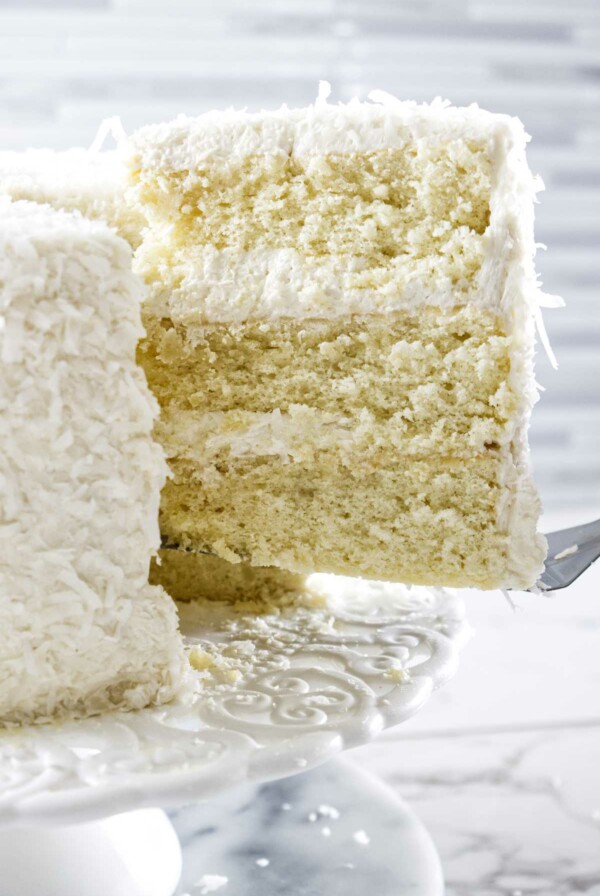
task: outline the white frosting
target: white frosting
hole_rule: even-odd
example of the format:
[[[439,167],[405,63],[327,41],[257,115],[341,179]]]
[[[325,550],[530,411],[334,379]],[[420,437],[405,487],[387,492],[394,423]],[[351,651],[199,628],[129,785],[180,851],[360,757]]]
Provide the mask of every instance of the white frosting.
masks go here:
[[[276,457],[284,464],[312,460],[322,451],[334,450],[349,463],[355,463],[357,451],[361,454],[394,448],[402,455],[425,456],[432,454],[432,444],[441,437],[433,430],[425,429],[420,433],[415,433],[401,410],[385,421],[378,420],[375,414],[365,408],[357,415],[350,416],[293,403],[286,411],[254,412],[241,410],[204,412],[176,407],[164,409],[157,425],[157,433],[168,457],[187,457],[202,467],[214,464],[221,455],[234,458],[269,456]],[[469,437],[462,436],[457,441],[468,456],[486,451],[486,442],[496,437],[496,430],[490,433],[485,420],[473,421]],[[501,442],[502,447],[510,449],[510,432]]]
[[[482,110],[476,105],[457,109],[439,99],[428,105],[398,100],[380,91],[370,94],[371,104],[354,99],[346,104],[333,105],[321,99],[308,108],[291,110],[284,106],[278,110],[251,113],[234,110],[212,111],[194,118],[181,115],[173,121],[140,128],[131,138],[131,167],[151,169],[166,173],[192,171],[201,163],[213,161],[223,164],[251,155],[270,153],[280,153],[298,157],[315,154],[361,152],[404,146],[408,141],[434,135],[445,142],[457,138],[492,140],[502,131],[507,134],[522,133],[522,127],[516,119]]]
[[[387,314],[394,311],[416,309],[426,305],[447,308],[466,302],[500,311],[497,295],[478,286],[472,287],[465,283],[462,291],[452,285],[442,273],[436,273],[431,260],[399,257],[390,261],[390,267],[375,272],[380,284],[378,288],[368,288],[358,285],[362,275],[374,273],[372,267],[361,257],[322,256],[308,259],[295,249],[256,249],[243,252],[206,246],[182,250],[180,266],[176,261],[165,273],[165,279],[153,280],[149,270],[155,264],[153,247],[160,243],[157,234],[151,242],[147,239],[137,254],[136,270],[150,281],[148,304],[157,316],[164,316],[186,326],[189,336],[208,323],[239,323],[251,319],[307,318],[332,319],[354,314]]]
[[[194,460],[202,466],[213,464],[221,452],[235,458],[265,456],[277,457],[284,463],[301,462],[312,458],[315,451],[339,448],[344,444],[350,446],[359,436],[355,420],[305,406],[292,406],[289,412],[283,413],[278,409],[265,413],[241,411],[201,413],[178,408],[164,411],[157,426],[159,435],[168,457],[183,456]],[[372,424],[370,419],[365,423]]]
[[[548,547],[546,538],[541,534],[536,532],[541,509],[541,502],[531,474],[528,448],[526,443],[518,449],[513,446],[512,463],[507,463],[507,468],[511,473],[511,499],[507,509],[508,541],[506,588],[519,589],[529,588],[536,583],[543,569]],[[526,432],[522,431],[520,439],[526,439]]]
[[[151,436],[157,406],[134,359],[136,344],[143,332],[140,319],[141,284],[130,272],[130,248],[103,225],[45,206],[0,201],[0,724],[73,713],[84,714],[115,707],[134,708],[171,698],[179,687],[183,657],[174,605],[164,591],[147,583],[149,560],[159,544],[157,517],[160,490],[167,474],[163,453]]]

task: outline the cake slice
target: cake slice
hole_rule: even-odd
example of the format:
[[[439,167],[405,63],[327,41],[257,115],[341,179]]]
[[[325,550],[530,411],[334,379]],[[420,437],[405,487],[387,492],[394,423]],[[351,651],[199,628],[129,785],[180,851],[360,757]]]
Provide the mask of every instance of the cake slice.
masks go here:
[[[171,699],[180,687],[185,664],[174,605],[161,587],[148,585],[149,562],[159,543],[157,519],[159,496],[167,472],[163,454],[151,435],[157,408],[135,359],[136,344],[143,331],[140,323],[141,282],[131,272],[131,248],[103,224],[35,203],[0,201],[0,724],[41,721],[62,716],[83,716],[110,709],[134,709]]]
[[[131,189],[127,194],[122,152],[0,153],[0,191],[107,219],[137,250],[135,264],[151,287],[143,315],[149,332],[138,356],[163,409],[156,433],[167,449],[174,476],[162,495],[161,525],[166,541],[211,553],[186,559],[167,551],[152,578],[188,595],[193,578],[209,591],[225,576],[229,591],[247,587],[247,565],[276,565],[297,575],[316,570],[426,583],[522,587],[534,583],[545,554],[544,540],[535,532],[539,505],[528,467],[526,425],[536,394],[532,369],[534,322],[539,296],[533,264],[533,181],[524,159],[525,135],[519,121],[479,110],[406,103],[378,94],[373,102],[331,106],[322,97],[313,108],[252,115],[227,111],[145,128],[134,136],[129,151]],[[224,564],[243,561],[235,572]]]
[[[519,121],[477,109],[406,103],[378,94],[375,102],[330,106],[323,97],[310,109],[253,114],[229,111],[143,128],[132,136],[130,150],[131,199],[148,223],[135,260],[150,289],[143,313],[147,333],[138,356],[162,408],[157,430],[173,473],[162,493],[160,524],[166,542],[257,566],[273,566],[298,573],[321,571],[414,583],[492,588],[532,586],[543,565],[546,542],[536,531],[539,503],[529,470],[526,427],[536,394],[533,376],[534,318],[538,305],[533,236],[534,181],[525,161],[526,136]]]

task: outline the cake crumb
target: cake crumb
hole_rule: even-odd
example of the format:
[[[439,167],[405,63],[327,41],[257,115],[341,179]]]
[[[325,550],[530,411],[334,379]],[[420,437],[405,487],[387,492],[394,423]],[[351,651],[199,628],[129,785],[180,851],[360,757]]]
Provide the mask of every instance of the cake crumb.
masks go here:
[[[228,547],[224,539],[219,539],[214,542],[213,547],[214,552],[220,557],[230,563],[234,564],[238,564],[242,562],[242,558]]]
[[[190,664],[195,671],[207,671],[213,664],[213,659],[209,654],[197,647],[193,647],[188,653],[188,657]]]
[[[197,646],[193,646],[188,652],[188,660],[192,668],[196,671],[202,673],[208,673],[213,677],[216,682],[234,684],[238,682],[242,676],[240,668],[238,668],[239,662],[239,657],[230,658],[223,652],[216,654],[212,654],[206,650]]]
[[[389,669],[384,672],[384,677],[392,682],[400,684],[408,683],[411,679],[410,670],[397,666],[396,666]]]

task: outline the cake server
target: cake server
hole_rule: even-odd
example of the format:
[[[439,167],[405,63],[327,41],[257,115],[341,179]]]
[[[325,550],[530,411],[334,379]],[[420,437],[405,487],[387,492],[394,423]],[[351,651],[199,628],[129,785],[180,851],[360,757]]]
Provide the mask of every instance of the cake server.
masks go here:
[[[570,585],[600,557],[600,519],[588,523],[550,533],[546,535],[548,543],[548,555],[545,562],[545,568],[536,585],[532,590],[538,590],[546,592],[560,590]]]

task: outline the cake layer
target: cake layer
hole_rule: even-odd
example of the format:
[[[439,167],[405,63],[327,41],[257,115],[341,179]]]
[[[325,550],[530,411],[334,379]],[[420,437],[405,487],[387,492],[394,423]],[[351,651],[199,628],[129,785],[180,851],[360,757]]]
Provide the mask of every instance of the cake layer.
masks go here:
[[[221,441],[225,445],[235,436],[251,446],[267,439],[276,445],[294,438],[293,452],[313,450],[321,443],[351,442],[365,450],[391,440],[399,450],[423,454],[433,450],[468,455],[511,441],[515,431],[515,410],[523,400],[512,388],[511,352],[513,339],[504,334],[498,316],[474,307],[445,312],[427,308],[421,314],[400,312],[387,316],[358,316],[328,321],[277,320],[267,323],[251,322],[233,329],[222,325],[204,326],[202,340],[182,326],[146,314],[147,338],[140,345],[139,358],[163,410],[157,432],[170,456],[194,446],[196,459],[211,457]]]
[[[203,326],[201,335],[164,318],[158,319],[145,310],[146,337],[140,344],[140,360],[162,407],[173,404],[185,409],[227,410],[239,408],[262,412],[300,402],[335,412],[363,408],[367,402],[383,420],[397,412],[404,396],[425,382],[438,381],[449,392],[456,390],[465,403],[461,386],[473,388],[474,398],[488,401],[511,375],[511,339],[504,333],[501,321],[496,315],[470,307],[446,312],[429,308],[420,313],[400,312],[389,315],[371,315],[332,320],[277,320],[269,322],[251,322],[231,328],[224,325]]]
[[[516,119],[484,111],[473,105],[467,108],[455,108],[444,102],[418,105],[413,102],[402,102],[379,91],[371,94],[371,104],[353,100],[346,104],[332,104],[319,100],[313,107],[291,110],[284,106],[277,111],[253,113],[235,111],[213,112],[194,118],[180,116],[171,122],[142,128],[134,134],[130,144],[129,163],[137,189],[157,202],[156,215],[165,217],[172,213],[174,204],[168,190],[156,190],[161,180],[166,185],[174,174],[186,189],[198,182],[197,172],[214,165],[226,170],[243,164],[245,159],[265,155],[281,158],[302,159],[335,155],[365,154],[400,150],[425,143],[439,147],[454,145],[457,141],[468,146],[488,146],[493,156],[498,154],[524,135],[522,126]]]
[[[233,157],[230,162],[197,163],[193,176],[186,170],[166,175],[157,173],[154,189],[149,188],[147,176],[140,196],[145,215],[152,224],[136,257],[137,269],[151,286],[151,301],[188,326],[203,320],[236,320],[276,315],[327,316],[403,307],[415,301],[415,282],[419,293],[455,304],[475,290],[485,256],[484,234],[490,217],[490,159],[486,148],[461,141],[441,145],[435,135],[395,149],[382,149],[372,153],[298,157],[285,154]]]
[[[248,611],[269,611],[306,590],[306,576],[274,567],[258,567],[243,563],[232,564],[212,554],[192,553],[182,550],[166,549],[159,551],[158,559],[153,560],[150,571],[150,583],[161,584],[175,600],[185,602],[203,599],[226,601],[240,605],[240,609]]]
[[[457,140],[443,144],[435,137],[407,143],[404,147],[361,153],[314,155],[301,158],[282,153],[247,156],[217,163],[197,161],[193,174],[185,170],[166,175],[156,170],[154,188],[150,185],[148,172],[140,198],[151,222],[158,213],[171,227],[170,237],[174,246],[202,245],[246,251],[253,249],[296,248],[308,256],[328,254],[360,256],[375,264],[400,255],[447,257],[457,228],[481,235],[488,225],[490,205],[490,161],[486,146]]]
[[[243,560],[256,565],[278,565],[301,573],[319,570],[343,574],[350,570],[363,577],[427,584],[445,583],[455,586],[496,587],[506,583],[509,552],[508,519],[516,470],[499,456],[456,460],[442,457],[413,460],[390,450],[381,452],[377,463],[349,466],[341,462],[336,451],[322,452],[310,461],[286,464],[273,457],[239,458],[220,468],[212,480],[180,456],[172,461],[174,476],[165,486],[161,508],[161,528],[168,541],[212,551],[232,562]],[[529,574],[542,560],[541,545],[530,541]]]
[[[142,285],[131,273],[131,248],[104,225],[33,203],[0,201],[0,621],[0,724],[39,721],[66,715],[88,715],[111,709],[135,709],[172,698],[179,690],[185,664],[174,605],[162,588],[148,585],[149,560],[159,544],[157,517],[160,491],[167,473],[163,453],[151,436],[157,406],[135,361],[135,348],[142,331],[140,316]]]

